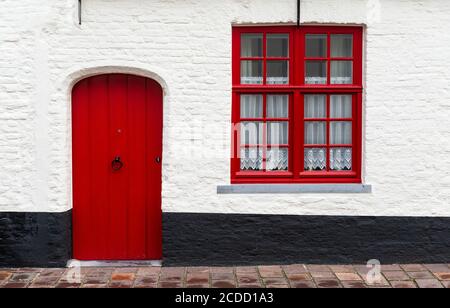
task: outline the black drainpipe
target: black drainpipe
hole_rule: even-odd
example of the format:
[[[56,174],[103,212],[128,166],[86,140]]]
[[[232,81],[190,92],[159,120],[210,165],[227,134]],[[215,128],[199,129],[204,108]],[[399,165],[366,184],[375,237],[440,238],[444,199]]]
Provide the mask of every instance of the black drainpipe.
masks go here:
[[[301,5],[301,0],[297,0],[297,27],[300,27],[300,19],[301,7],[300,9]]]
[[[79,25],[83,24],[82,23],[82,0],[78,0],[78,13]]]

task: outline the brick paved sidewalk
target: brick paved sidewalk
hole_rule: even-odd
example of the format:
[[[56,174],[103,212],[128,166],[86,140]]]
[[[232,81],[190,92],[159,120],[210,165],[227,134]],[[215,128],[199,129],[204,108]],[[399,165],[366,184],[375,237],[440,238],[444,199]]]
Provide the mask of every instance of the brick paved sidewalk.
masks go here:
[[[61,269],[40,269],[34,268],[12,269],[0,269],[0,288],[67,288],[71,287],[96,288],[108,287],[113,288],[153,288],[157,287],[168,288],[176,287],[201,288],[213,287],[218,288],[261,288],[265,287],[282,288],[355,288],[378,287],[411,288],[450,288],[450,264],[428,265],[412,264],[410,265],[390,265],[382,266],[381,275],[376,282],[368,281],[367,273],[370,269],[363,265],[344,265],[340,266],[312,265],[269,266],[249,267],[222,267],[218,268],[198,267],[189,268],[173,267],[105,268]]]

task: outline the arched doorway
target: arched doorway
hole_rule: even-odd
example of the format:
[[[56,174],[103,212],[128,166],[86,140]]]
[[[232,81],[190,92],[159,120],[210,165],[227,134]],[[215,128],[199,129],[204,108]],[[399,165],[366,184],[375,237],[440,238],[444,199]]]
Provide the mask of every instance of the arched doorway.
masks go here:
[[[158,260],[162,258],[161,209],[161,171],[162,149],[163,91],[160,85],[152,79],[128,74],[104,74],[86,78],[78,82],[72,90],[73,179],[73,240],[74,258],[80,260]]]

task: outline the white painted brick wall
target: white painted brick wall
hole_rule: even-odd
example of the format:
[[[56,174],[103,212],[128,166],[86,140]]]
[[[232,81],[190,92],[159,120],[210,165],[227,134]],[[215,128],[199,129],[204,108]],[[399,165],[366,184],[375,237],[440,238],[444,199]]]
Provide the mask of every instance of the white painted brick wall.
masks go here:
[[[164,117],[163,211],[273,213],[313,215],[377,215],[450,216],[450,60],[450,37],[446,31],[450,28],[450,0],[302,0],[302,22],[367,24],[365,44],[364,182],[373,185],[373,194],[358,195],[216,195],[216,185],[229,183],[231,64],[231,23],[263,23],[294,22],[296,18],[296,0],[83,0],[83,26],[77,26],[76,0],[2,0],[0,12],[0,211],[64,211],[71,208],[71,149],[70,88],[76,80],[87,74],[112,71],[149,73],[166,86]]]

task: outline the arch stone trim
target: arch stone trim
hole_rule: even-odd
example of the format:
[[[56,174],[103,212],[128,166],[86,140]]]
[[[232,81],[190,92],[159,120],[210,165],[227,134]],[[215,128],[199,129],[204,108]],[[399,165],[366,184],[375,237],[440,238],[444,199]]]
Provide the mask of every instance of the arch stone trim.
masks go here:
[[[86,78],[98,75],[107,74],[128,74],[140,76],[152,79],[159,83],[163,90],[165,96],[168,94],[168,86],[164,79],[158,74],[153,71],[146,69],[132,66],[112,65],[103,65],[97,66],[88,67],[76,70],[69,74],[66,82],[70,95],[73,87],[76,83]]]

